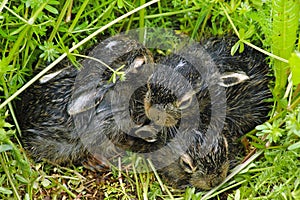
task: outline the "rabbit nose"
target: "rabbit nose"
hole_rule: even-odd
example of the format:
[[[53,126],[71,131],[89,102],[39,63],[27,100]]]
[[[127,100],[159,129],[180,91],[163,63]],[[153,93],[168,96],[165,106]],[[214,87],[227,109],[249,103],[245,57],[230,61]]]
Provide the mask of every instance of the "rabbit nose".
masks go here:
[[[167,113],[162,109],[160,105],[152,105],[149,109],[148,111],[149,117],[152,120],[157,124],[160,125],[164,125],[167,119]]]
[[[221,176],[217,176],[219,177],[216,177],[212,180],[211,181],[210,185],[211,183],[211,187],[214,187],[220,184],[224,179],[225,178]]]

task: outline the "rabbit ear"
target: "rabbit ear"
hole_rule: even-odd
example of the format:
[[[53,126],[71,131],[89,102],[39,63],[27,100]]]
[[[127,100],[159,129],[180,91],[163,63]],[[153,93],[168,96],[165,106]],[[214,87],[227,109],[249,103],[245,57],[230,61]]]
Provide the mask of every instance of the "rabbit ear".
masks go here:
[[[225,87],[231,87],[235,85],[239,84],[245,81],[246,80],[250,79],[249,75],[248,77],[244,72],[225,72],[227,73],[223,73],[220,77],[220,80],[219,85]]]
[[[177,100],[176,105],[178,107],[181,109],[185,109],[189,107],[193,101],[191,100],[193,100],[193,96],[196,92],[192,90],[187,92],[184,95]]]
[[[141,55],[143,56],[138,56],[133,59],[129,66],[127,70],[125,70],[125,74],[128,73],[138,73],[138,70],[141,69],[144,64],[148,63],[150,59],[149,59],[147,55]]]
[[[82,112],[86,111],[93,107],[95,107],[95,98],[96,94],[95,92],[91,92],[87,91],[80,94],[80,95],[76,97],[71,100],[68,106],[68,112],[70,116],[75,115]]]
[[[49,83],[47,82],[53,81],[51,82],[56,81],[61,79],[61,78],[66,76],[71,77],[75,77],[78,71],[75,67],[71,66],[68,66],[66,67],[51,73],[49,73],[43,76],[39,79],[39,83],[42,84]]]
[[[135,131],[135,135],[139,138],[140,138],[146,141],[147,142],[151,143],[156,142],[158,138],[157,137],[159,133],[158,132],[155,128],[149,125],[146,125],[139,128]]]
[[[71,115],[75,115],[81,113],[97,106],[103,99],[105,95],[110,88],[114,86],[113,82],[112,84],[105,85],[101,88],[98,88],[98,90],[94,89],[97,88],[91,84],[88,85],[74,92],[72,97],[69,102],[68,107],[68,114]]]
[[[42,84],[46,83],[54,78],[60,74],[63,70],[62,68],[61,70],[59,70],[55,72],[48,74],[47,74],[43,76],[39,79],[40,84]]]
[[[131,68],[135,69],[140,67],[146,62],[148,61],[146,60],[145,56],[139,56],[137,57],[136,57],[129,67],[129,69],[133,69]]]
[[[197,170],[197,166],[194,165],[194,162],[191,156],[186,153],[182,155],[181,156],[179,162],[184,171],[190,174],[191,174]]]

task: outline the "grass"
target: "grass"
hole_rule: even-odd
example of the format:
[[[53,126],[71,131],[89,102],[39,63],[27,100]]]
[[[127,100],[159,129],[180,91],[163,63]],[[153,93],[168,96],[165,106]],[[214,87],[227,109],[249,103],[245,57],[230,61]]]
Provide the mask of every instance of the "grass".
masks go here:
[[[32,75],[41,70],[45,73],[52,67],[66,57],[73,63],[77,63],[75,55],[82,52],[108,36],[139,27],[154,27],[171,28],[194,39],[199,40],[204,37],[228,34],[237,34],[241,40],[233,47],[233,51],[243,50],[243,45],[258,47],[268,54],[275,79],[272,88],[274,96],[274,108],[269,121],[246,135],[251,141],[252,149],[256,149],[260,154],[231,179],[219,188],[208,193],[205,197],[235,199],[300,199],[300,125],[299,90],[300,64],[299,49],[299,1],[270,0],[264,1],[255,0],[242,2],[238,0],[224,1],[185,1],[177,0],[167,1],[161,0],[131,15],[130,11],[144,4],[145,0],[111,0],[107,1],[69,0],[50,0],[46,1],[34,0],[23,0],[21,1],[0,1],[0,92],[1,96],[0,115],[0,198],[5,199],[124,199],[200,199],[207,192],[196,192],[194,188],[188,188],[184,191],[176,190],[163,184],[157,175],[150,173],[138,174],[121,171],[114,167],[110,172],[100,174],[86,170],[81,166],[66,168],[45,163],[35,163],[26,156],[17,137],[20,132],[14,116],[12,99],[24,89],[24,85],[28,86],[33,83]],[[148,169],[147,162],[130,156],[127,161],[121,160],[122,166],[131,163],[132,168],[139,167]]]

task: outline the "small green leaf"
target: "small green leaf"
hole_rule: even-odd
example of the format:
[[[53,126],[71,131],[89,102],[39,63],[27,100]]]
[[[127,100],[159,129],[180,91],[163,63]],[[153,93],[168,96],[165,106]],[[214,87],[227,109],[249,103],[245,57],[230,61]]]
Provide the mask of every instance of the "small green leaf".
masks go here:
[[[255,29],[254,25],[251,25],[248,29],[246,33],[245,34],[245,39],[250,38],[251,38],[254,33],[255,33]]]
[[[268,126],[264,124],[260,125],[259,125],[254,128],[257,130],[264,130],[268,129]]]
[[[6,188],[2,187],[0,187],[0,193],[4,194],[9,195],[13,193],[12,191]]]
[[[193,198],[192,197],[195,191],[195,188],[187,188],[185,192],[184,197],[185,200],[189,200]]]
[[[114,2],[110,4],[106,10],[105,10],[101,19],[104,20],[102,19],[106,19],[106,18],[111,16],[111,13],[115,5],[116,1],[114,1]]]
[[[7,144],[2,144],[4,145],[0,145],[0,153],[3,152],[8,151],[13,149],[13,147],[12,146]]]
[[[300,5],[298,0],[294,1],[294,0],[289,1],[285,0],[273,0],[272,3],[272,35],[270,36],[272,39],[272,43],[271,50],[272,48],[272,53],[285,59],[289,58],[294,48],[297,36],[297,30],[299,26],[299,15]],[[287,75],[288,67],[287,63],[275,59],[273,65],[275,77],[275,86],[273,92],[275,97],[277,101],[283,97],[287,81]]]
[[[113,83],[116,83],[117,79],[117,74],[115,72],[113,75]]]
[[[298,130],[293,130],[293,133],[299,137],[300,137],[300,131]]]
[[[49,180],[45,178],[41,183],[43,186],[43,187],[47,187],[51,184],[51,180],[50,182]]]
[[[296,190],[295,189],[292,193],[293,198],[296,199],[300,199],[300,189]]]
[[[261,149],[265,149],[265,145],[260,144],[256,143],[250,143],[256,148]]]
[[[9,123],[5,122],[3,126],[3,127],[10,128],[14,126]]]
[[[240,200],[240,190],[239,189],[237,190],[236,191],[235,195],[234,200]]]
[[[124,7],[124,3],[123,0],[117,0],[117,5],[119,9],[123,8]]]
[[[7,140],[7,136],[5,130],[2,128],[0,128],[0,142],[5,142]]]
[[[120,81],[125,81],[126,79],[125,73],[121,73],[120,75],[119,73]]]
[[[54,60],[55,60],[55,58],[59,57],[59,51],[57,50],[57,46],[52,42],[50,42],[44,41],[44,45],[39,45],[39,47],[43,52],[40,56],[40,58],[44,58],[43,59],[48,61],[49,62],[50,62]]]
[[[6,32],[1,29],[0,30],[0,36],[4,37],[2,38],[7,38],[8,36]]]
[[[56,14],[58,14],[59,13],[57,9],[55,7],[48,5],[47,6],[46,4],[45,9],[51,13]]]
[[[244,39],[245,37],[245,31],[242,27],[239,31],[239,37],[240,39]]]
[[[159,49],[157,49],[156,52],[161,55],[165,56],[167,54],[163,53],[165,52]]]
[[[49,2],[49,4],[54,5],[59,5],[61,3],[59,1],[51,0]]]
[[[256,164],[252,163],[250,164],[246,167],[246,168],[241,171],[240,170],[240,174],[242,174],[247,173],[250,169],[251,168],[257,167],[256,166]]]
[[[231,55],[233,56],[236,52],[238,49],[240,45],[240,41],[239,41],[235,43],[231,49]]]
[[[244,43],[242,41],[240,44],[239,53],[242,53],[244,50]]]
[[[288,147],[288,150],[292,150],[299,149],[300,147],[300,141],[298,142],[297,142],[293,144]]]
[[[30,197],[28,193],[26,193],[25,196],[24,200],[25,199],[26,200],[30,200]]]
[[[25,184],[28,184],[28,180],[22,176],[18,174],[15,175],[16,179],[17,179],[21,182]]]
[[[23,29],[28,25],[26,24],[23,25],[19,27],[19,28],[14,31],[10,33],[10,36],[16,35],[20,33],[22,30],[23,32]]]
[[[292,77],[293,85],[298,85],[300,82],[300,52],[297,52],[297,51],[293,53],[292,54],[289,60],[289,62],[290,68],[292,73]]]
[[[87,21],[85,21],[82,23],[77,25],[74,29],[74,31],[78,31],[86,29],[88,26],[89,25]]]

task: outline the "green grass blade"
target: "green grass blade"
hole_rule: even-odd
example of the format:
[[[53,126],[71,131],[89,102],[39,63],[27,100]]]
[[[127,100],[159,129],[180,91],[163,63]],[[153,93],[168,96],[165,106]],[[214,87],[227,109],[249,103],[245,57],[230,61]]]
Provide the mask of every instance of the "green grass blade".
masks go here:
[[[272,39],[273,41],[272,46],[272,50],[274,54],[279,56],[285,59],[289,58],[293,50],[296,39],[296,32],[298,28],[299,13],[300,1],[298,0],[292,0],[288,1],[284,0],[273,0],[273,32]],[[274,70],[276,79],[275,81],[274,96],[279,100],[283,96],[285,87],[287,82],[288,70],[288,64],[278,60],[274,60]]]

